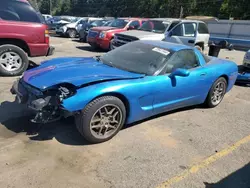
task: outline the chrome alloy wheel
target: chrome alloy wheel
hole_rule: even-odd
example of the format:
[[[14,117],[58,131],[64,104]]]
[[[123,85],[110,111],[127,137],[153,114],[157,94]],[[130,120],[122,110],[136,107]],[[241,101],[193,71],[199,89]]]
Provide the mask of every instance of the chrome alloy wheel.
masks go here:
[[[114,134],[121,125],[123,117],[122,118],[122,113],[121,109],[117,106],[112,104],[107,104],[98,109],[94,114],[91,119],[90,123],[90,127],[92,135],[98,138],[102,139],[107,138]]]
[[[7,71],[9,71],[9,72],[18,70],[22,65],[22,60],[21,58],[17,53],[13,52],[7,52],[3,53],[0,57],[0,66]]]
[[[218,105],[222,100],[225,93],[226,88],[226,84],[223,82],[219,82],[214,88],[211,99],[213,101],[211,101],[213,105]]]

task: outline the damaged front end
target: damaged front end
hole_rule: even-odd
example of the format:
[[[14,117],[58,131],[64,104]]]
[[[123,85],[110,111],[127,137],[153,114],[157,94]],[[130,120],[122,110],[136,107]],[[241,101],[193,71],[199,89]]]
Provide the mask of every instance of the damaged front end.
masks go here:
[[[16,95],[16,101],[21,104],[27,104],[27,107],[32,110],[35,114],[34,118],[31,121],[35,123],[47,123],[59,120],[63,117],[68,117],[74,114],[64,109],[61,105],[63,100],[74,95],[76,92],[76,90],[74,86],[70,84],[62,84],[55,86],[49,88],[43,91],[32,86],[28,84],[21,78],[15,82],[14,83],[11,89],[11,93],[15,95]]]

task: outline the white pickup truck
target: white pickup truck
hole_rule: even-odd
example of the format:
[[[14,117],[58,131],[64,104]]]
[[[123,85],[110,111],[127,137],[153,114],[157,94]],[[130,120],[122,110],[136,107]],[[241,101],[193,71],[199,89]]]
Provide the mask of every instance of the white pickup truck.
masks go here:
[[[139,40],[163,40],[167,42],[178,43],[187,45],[191,46],[195,46],[201,50],[208,46],[208,43],[210,35],[207,26],[204,22],[195,20],[186,20],[166,18],[154,18],[156,19],[151,19],[147,21],[137,30],[131,30],[127,31],[117,34],[116,33],[112,42],[111,47],[113,49],[120,46],[132,41]]]

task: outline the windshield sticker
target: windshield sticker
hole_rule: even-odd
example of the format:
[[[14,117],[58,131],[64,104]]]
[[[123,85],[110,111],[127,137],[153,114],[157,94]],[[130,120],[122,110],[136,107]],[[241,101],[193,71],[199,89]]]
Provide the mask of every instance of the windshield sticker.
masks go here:
[[[170,52],[164,49],[158,48],[156,47],[151,50],[162,54],[167,56],[168,54],[169,56]]]

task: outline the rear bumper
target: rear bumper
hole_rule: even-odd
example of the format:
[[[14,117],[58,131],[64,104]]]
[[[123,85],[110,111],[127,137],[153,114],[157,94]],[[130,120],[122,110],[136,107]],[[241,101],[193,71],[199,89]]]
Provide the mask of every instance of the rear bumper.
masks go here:
[[[50,46],[47,52],[47,55],[45,56],[50,56],[54,54],[55,48],[52,46]]]
[[[28,44],[30,51],[30,57],[43,56],[45,56],[52,55],[54,51],[54,47],[52,47],[47,44]]]

